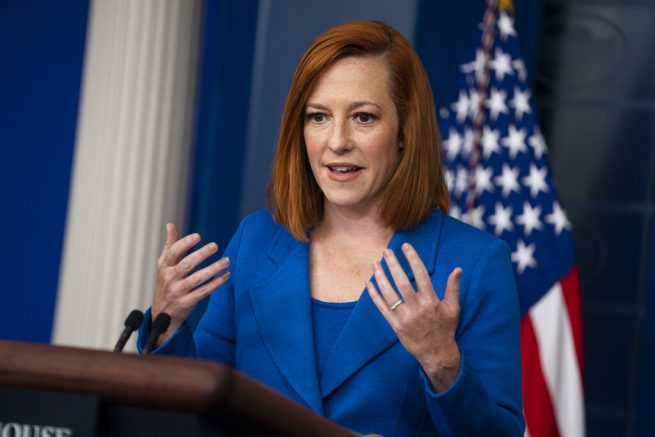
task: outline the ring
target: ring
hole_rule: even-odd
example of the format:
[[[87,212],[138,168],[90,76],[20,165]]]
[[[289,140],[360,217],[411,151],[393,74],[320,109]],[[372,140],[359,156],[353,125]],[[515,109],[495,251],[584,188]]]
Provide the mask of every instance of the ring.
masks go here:
[[[392,305],[390,306],[390,310],[394,310],[405,301],[401,300],[403,299],[400,299]]]

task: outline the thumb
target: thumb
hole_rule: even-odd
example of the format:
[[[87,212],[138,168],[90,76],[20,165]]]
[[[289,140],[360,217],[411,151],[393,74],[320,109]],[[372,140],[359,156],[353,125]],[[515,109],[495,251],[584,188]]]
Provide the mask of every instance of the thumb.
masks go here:
[[[170,247],[173,243],[179,239],[178,231],[177,230],[176,226],[172,223],[166,223],[167,238],[165,246],[166,248]]]
[[[450,274],[447,281],[446,291],[445,292],[443,302],[448,307],[457,311],[459,311],[459,298],[460,278],[462,273],[462,269],[460,267],[456,267]]]

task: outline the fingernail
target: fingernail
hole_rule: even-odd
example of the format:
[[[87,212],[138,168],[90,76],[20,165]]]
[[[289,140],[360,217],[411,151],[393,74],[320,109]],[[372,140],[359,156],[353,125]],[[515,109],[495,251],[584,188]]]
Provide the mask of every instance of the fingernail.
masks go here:
[[[408,243],[404,243],[402,246],[402,249],[406,251],[410,250],[410,246],[411,247]]]
[[[390,257],[392,255],[392,251],[388,248],[384,250],[384,256],[386,257]]]
[[[193,240],[195,241],[199,241],[200,239],[200,234],[196,233],[193,236]]]
[[[209,250],[213,252],[217,250],[217,245],[214,243],[210,243],[208,249],[209,247]]]
[[[223,260],[223,264],[226,266],[230,264],[230,259],[228,257],[224,257]]]

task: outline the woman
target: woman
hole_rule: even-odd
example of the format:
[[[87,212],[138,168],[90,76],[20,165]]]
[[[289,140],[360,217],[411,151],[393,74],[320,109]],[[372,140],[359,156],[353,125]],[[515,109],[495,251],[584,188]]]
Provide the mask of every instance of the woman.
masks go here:
[[[389,435],[520,435],[524,428],[521,404],[518,301],[507,248],[498,240],[446,216],[448,196],[440,161],[439,139],[430,85],[417,55],[403,36],[380,22],[352,22],[330,29],[313,41],[296,70],[283,115],[269,190],[271,212],[259,212],[244,219],[220,261],[194,273],[192,269],[217,251],[215,242],[189,252],[201,239],[196,233],[180,239],[173,225],[167,225],[167,242],[160,258],[157,288],[149,320],[163,310],[173,317],[171,325],[162,338],[158,352],[201,357],[231,365],[323,415],[357,432]],[[208,305],[194,333],[187,321],[197,303],[211,293]]]

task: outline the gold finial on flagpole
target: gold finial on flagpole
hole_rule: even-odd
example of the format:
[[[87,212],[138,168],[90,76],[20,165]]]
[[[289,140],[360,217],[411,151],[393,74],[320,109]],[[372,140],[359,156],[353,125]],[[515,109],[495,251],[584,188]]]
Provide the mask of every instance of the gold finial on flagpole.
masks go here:
[[[513,1],[511,0],[500,0],[498,6],[500,12],[506,12],[513,13]]]

